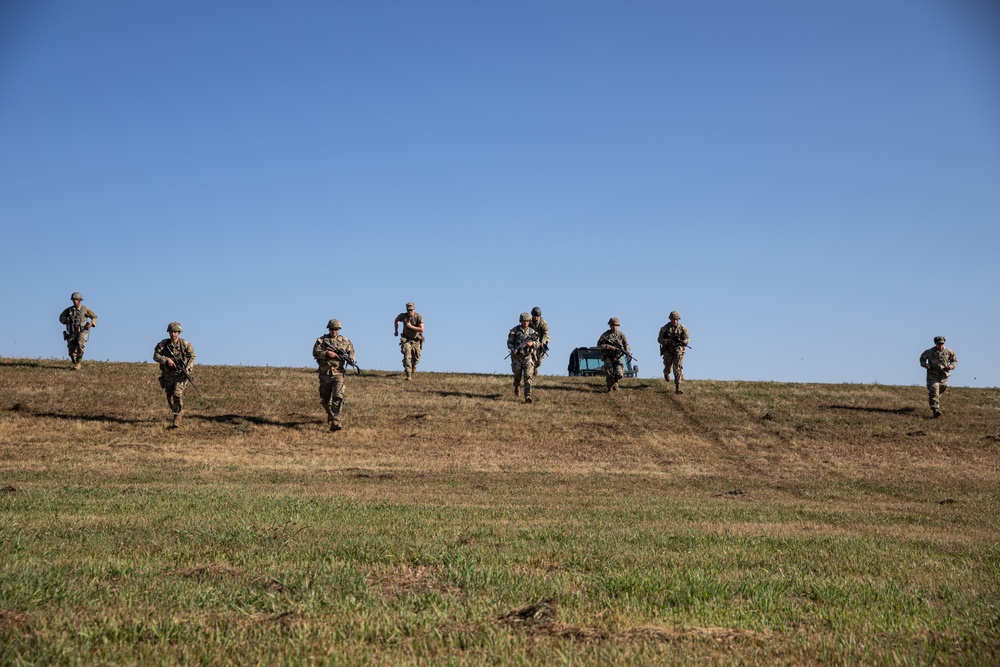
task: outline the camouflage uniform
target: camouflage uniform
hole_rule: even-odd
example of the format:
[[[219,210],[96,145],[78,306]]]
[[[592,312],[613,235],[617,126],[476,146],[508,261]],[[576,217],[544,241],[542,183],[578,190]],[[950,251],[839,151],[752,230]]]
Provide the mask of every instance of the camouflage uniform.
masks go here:
[[[97,316],[89,307],[75,304],[65,309],[59,316],[59,322],[67,327],[63,335],[67,344],[68,354],[75,370],[79,369],[83,357],[89,334],[89,329],[97,325]],[[78,293],[74,293],[71,298],[82,300],[82,296]]]
[[[416,327],[423,325],[423,319],[421,315],[413,310],[413,303],[408,303],[406,312],[399,314],[394,321],[395,325],[403,324],[403,330],[400,336],[400,347],[403,357],[403,367],[407,379],[411,378],[416,369],[420,359],[422,344],[424,337],[422,332],[412,330],[407,328],[406,323]]]
[[[340,418],[345,394],[345,371],[348,361],[339,353],[336,359],[328,357],[326,351],[341,350],[352,362],[355,357],[355,350],[350,340],[340,335],[340,323],[336,320],[331,320],[328,333],[316,340],[313,349],[313,356],[318,364],[319,386],[319,395],[327,416],[331,431],[341,430]]]
[[[533,349],[539,344],[538,333],[530,326],[524,328],[520,325],[511,329],[508,334],[507,346],[510,351],[512,372],[514,376],[513,380],[514,394],[518,395],[522,379],[524,384],[524,403],[532,403],[532,385],[535,362]],[[526,341],[534,343],[531,348],[521,348]],[[522,315],[521,321],[530,321],[530,317],[526,313]]]
[[[920,364],[927,370],[926,377],[929,404],[934,417],[939,417],[941,413],[940,408],[939,398],[947,389],[947,381],[950,373],[957,365],[957,357],[954,351],[943,346],[945,341],[944,337],[935,337],[935,346],[923,352],[920,356]],[[941,348],[937,349],[940,343]]]
[[[532,310],[532,318],[529,326],[536,331],[539,340],[538,343],[539,347],[534,350],[534,369],[533,374],[537,376],[539,368],[547,351],[550,342],[549,327],[545,319],[541,317],[541,310],[537,307]]]
[[[658,341],[664,365],[664,379],[669,382],[671,371],[673,371],[676,393],[683,393],[681,389],[681,383],[683,379],[683,360],[690,338],[689,330],[683,325],[679,323],[680,315],[675,311],[670,314],[670,322],[659,329]]]
[[[619,331],[609,329],[599,338],[597,345],[602,351],[607,386],[609,392],[618,390],[618,382],[624,378],[623,350],[630,354],[631,352],[626,336]],[[618,325],[618,318],[612,318],[608,323]]]
[[[179,338],[175,343],[170,337],[159,342],[154,349],[153,360],[159,364],[161,373],[159,380],[161,386],[165,392],[168,406],[173,414],[173,426],[180,426],[183,409],[183,393],[188,383],[181,371],[167,362],[170,356],[189,372],[193,366],[196,358],[195,352],[191,343]],[[172,330],[181,331],[180,324],[172,323],[168,328],[168,332]]]

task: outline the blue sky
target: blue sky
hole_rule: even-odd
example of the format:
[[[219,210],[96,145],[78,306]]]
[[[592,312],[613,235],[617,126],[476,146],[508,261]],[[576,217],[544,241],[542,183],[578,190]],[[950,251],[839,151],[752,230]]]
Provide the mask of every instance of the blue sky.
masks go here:
[[[922,384],[917,358],[941,334],[960,357],[955,386],[1000,386],[998,297],[1000,237],[1000,12],[995,3],[973,0],[438,2],[170,2],[9,0],[0,4],[0,223],[4,229],[0,290],[6,309],[0,356],[40,358],[66,356],[57,317],[77,290],[100,317],[87,358],[145,362],[171,320],[181,321],[203,364],[310,366],[312,342],[332,316],[342,320],[363,368],[401,368],[391,321],[411,299],[427,321],[422,371],[509,372],[504,341],[521,312],[540,305],[553,333],[552,355],[542,372],[563,373],[572,347],[595,344],[610,316],[619,316],[645,378],[661,375],[655,335],[671,310],[679,310],[693,337],[685,365],[689,379]]]

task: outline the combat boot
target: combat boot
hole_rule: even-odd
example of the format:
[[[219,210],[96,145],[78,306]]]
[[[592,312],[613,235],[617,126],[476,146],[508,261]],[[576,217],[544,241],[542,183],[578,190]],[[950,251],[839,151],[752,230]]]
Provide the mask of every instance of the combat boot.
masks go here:
[[[682,394],[684,393],[682,389],[681,388],[681,384],[682,383],[679,382],[675,383],[675,393],[678,394]]]
[[[533,402],[531,397],[530,395],[526,395],[524,399],[524,403],[526,404],[530,404]]]
[[[513,388],[514,396],[516,397],[520,395],[520,386],[518,385],[514,385],[514,390]]]
[[[343,428],[340,422],[339,418],[334,418],[336,419],[331,420],[329,429],[332,433],[340,430]]]
[[[932,408],[933,418],[939,418],[941,415],[941,411],[936,408]]]
[[[411,381],[413,372],[409,369],[405,369],[405,377],[406,381]]]
[[[172,423],[170,428],[176,429],[181,427],[182,421],[182,415],[179,413],[174,413],[173,416]]]

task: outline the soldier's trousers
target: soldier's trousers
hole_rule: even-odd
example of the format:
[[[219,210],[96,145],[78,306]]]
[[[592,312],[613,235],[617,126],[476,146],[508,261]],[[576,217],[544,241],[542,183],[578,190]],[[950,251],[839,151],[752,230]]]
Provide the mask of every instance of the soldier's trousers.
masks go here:
[[[75,363],[81,361],[84,355],[84,351],[88,338],[88,331],[83,331],[75,335],[70,335],[67,339],[68,354],[71,360]]]
[[[328,369],[321,369],[319,376],[319,395],[323,406],[328,416],[328,421],[339,421],[345,394],[345,374]]]
[[[400,346],[403,357],[403,366],[404,370],[415,370],[420,359],[422,341],[414,339],[400,339]]]
[[[513,381],[513,385],[516,390],[524,383],[524,395],[527,399],[531,394],[535,363],[532,355],[528,354],[522,358],[511,356],[511,368],[514,376]]]
[[[606,377],[606,381],[608,388],[610,388],[619,381],[624,378],[624,365],[622,362],[621,358],[616,360],[606,359],[604,361],[604,369]]]
[[[161,387],[165,390],[167,402],[169,407],[174,414],[180,414],[183,409],[183,393],[188,383],[182,376],[176,376],[172,377],[166,376],[161,376],[160,381]]]
[[[683,378],[683,359],[686,348],[681,347],[673,349],[666,347],[663,354],[664,374],[664,379],[670,381],[671,371],[674,376],[675,382],[679,383]]]
[[[927,381],[928,397],[930,408],[933,410],[940,410],[939,396],[947,390],[947,378],[932,378],[928,377]]]

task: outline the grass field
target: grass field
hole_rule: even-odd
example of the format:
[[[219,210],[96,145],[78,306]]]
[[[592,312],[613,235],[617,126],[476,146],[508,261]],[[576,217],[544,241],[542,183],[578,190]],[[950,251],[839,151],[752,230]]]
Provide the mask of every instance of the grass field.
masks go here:
[[[930,420],[924,387],[689,381],[682,397],[661,380],[628,380],[617,394],[604,393],[602,378],[539,377],[532,406],[514,399],[509,375],[418,374],[409,384],[395,371],[349,375],[343,432],[329,434],[318,399],[316,373],[306,368],[197,367],[182,429],[168,430],[169,414],[151,364],[91,363],[72,373],[64,361],[0,359],[0,664],[752,664],[999,664],[1000,652],[1000,389],[952,388],[943,398],[944,417]]]

